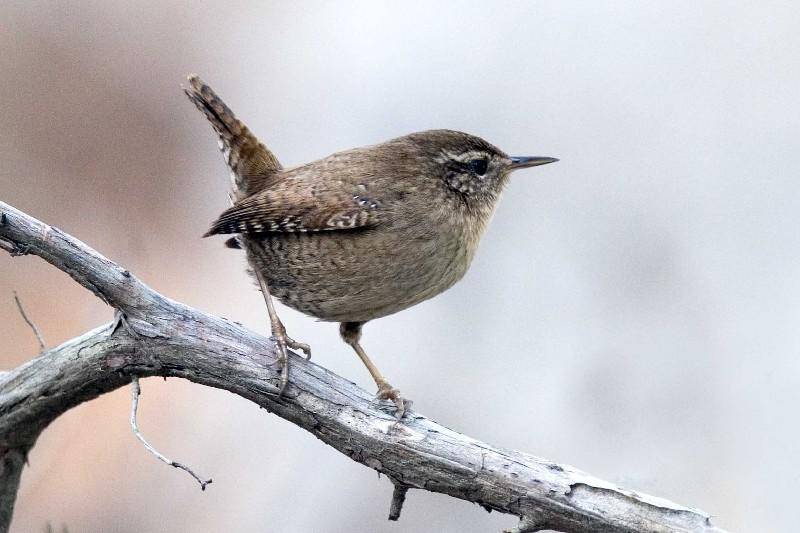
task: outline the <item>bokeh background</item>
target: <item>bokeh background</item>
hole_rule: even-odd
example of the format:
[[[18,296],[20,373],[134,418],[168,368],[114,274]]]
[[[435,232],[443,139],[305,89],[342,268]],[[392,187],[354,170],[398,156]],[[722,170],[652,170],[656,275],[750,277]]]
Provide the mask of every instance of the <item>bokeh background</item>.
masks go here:
[[[163,294],[268,332],[262,300],[245,275],[242,255],[200,235],[226,203],[227,174],[210,128],[179,90],[186,73],[199,72],[289,166],[417,130],[445,127],[477,133],[511,153],[558,156],[561,163],[515,174],[469,274],[455,288],[430,302],[366,326],[365,345],[386,375],[428,416],[475,437],[570,464],[628,487],[704,509],[733,531],[792,531],[796,526],[800,383],[800,192],[800,103],[800,10],[795,2],[633,1],[593,2],[185,2],[100,0],[68,1],[6,0],[0,4],[0,198],[73,234],[130,269]],[[128,427],[129,389],[120,390],[70,411],[43,433],[23,474],[13,532],[36,532],[66,525],[71,532],[485,532],[511,526],[516,520],[444,496],[412,491],[399,523],[387,522],[391,485],[298,429],[233,395],[177,380],[145,379],[139,425],[159,450],[215,478],[205,493],[187,476],[156,461],[136,442]],[[52,346],[111,319],[112,311],[60,272],[33,257],[12,258],[0,253],[0,367],[9,369],[35,356],[37,344],[12,303],[15,289]],[[280,308],[290,334],[313,345],[316,361],[372,390],[369,375],[337,335],[337,328]]]

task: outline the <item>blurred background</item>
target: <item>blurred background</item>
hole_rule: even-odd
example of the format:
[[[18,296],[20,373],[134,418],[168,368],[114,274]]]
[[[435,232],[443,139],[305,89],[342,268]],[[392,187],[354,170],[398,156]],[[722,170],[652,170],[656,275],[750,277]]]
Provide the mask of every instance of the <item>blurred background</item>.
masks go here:
[[[796,526],[796,495],[800,481],[797,414],[800,397],[800,210],[798,139],[800,135],[800,10],[794,2],[403,2],[163,2],[6,0],[0,4],[0,199],[81,238],[168,296],[268,333],[264,304],[244,272],[244,257],[201,235],[225,205],[228,176],[210,127],[179,90],[188,72],[199,72],[288,166],[429,127],[457,129],[482,136],[511,153],[557,156],[560,163],[515,174],[468,276],[443,296],[367,326],[364,345],[386,375],[427,415],[472,437],[564,462],[631,488],[704,509],[733,531],[792,531]],[[158,462],[135,440],[128,426],[129,389],[122,389],[72,410],[43,433],[23,474],[13,532],[36,532],[66,525],[71,532],[428,532],[485,532],[515,525],[515,520],[447,497],[412,490],[399,523],[386,521],[392,485],[312,437],[236,396],[174,379],[144,379],[140,427],[157,449],[215,479],[204,494],[189,477]],[[15,289],[51,347],[113,318],[111,309],[39,258],[0,256],[0,368],[10,369],[37,355],[37,343],[12,302]],[[313,345],[316,361],[372,390],[374,386],[360,362],[338,338],[337,327],[279,308],[291,336]]]

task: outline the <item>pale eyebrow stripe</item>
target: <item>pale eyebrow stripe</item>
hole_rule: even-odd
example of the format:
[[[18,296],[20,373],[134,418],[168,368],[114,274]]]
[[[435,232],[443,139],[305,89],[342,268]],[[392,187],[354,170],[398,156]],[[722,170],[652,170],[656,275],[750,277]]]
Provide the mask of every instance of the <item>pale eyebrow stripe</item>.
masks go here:
[[[439,162],[444,162],[448,160],[455,160],[460,162],[464,162],[472,159],[481,158],[490,159],[490,155],[487,152],[478,150],[473,150],[459,154],[458,154],[443,150],[441,156],[435,159]]]

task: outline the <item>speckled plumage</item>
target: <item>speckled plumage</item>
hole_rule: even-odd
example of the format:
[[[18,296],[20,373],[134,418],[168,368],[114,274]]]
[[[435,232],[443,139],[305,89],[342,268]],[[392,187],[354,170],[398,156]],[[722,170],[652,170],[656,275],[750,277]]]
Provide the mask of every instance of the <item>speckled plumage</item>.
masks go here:
[[[555,161],[551,158],[512,158],[479,137],[451,130],[434,130],[410,134],[379,144],[340,152],[311,163],[283,170],[274,155],[242,124],[208,86],[193,76],[186,94],[207,117],[218,134],[232,174],[234,204],[215,221],[206,235],[233,233],[247,252],[250,264],[265,280],[271,293],[287,305],[322,320],[357,324],[357,329],[342,327],[344,339],[356,343],[362,323],[395,313],[441,293],[464,277],[511,170]]]
[[[451,286],[463,276],[474,254],[480,236],[491,214],[494,203],[469,204],[457,193],[451,193],[443,179],[425,179],[426,166],[438,165],[427,161],[428,138],[423,136],[423,151],[410,135],[378,146],[335,154],[317,162],[280,172],[273,185],[238,202],[214,223],[209,233],[241,233],[255,268],[262,270],[274,295],[287,305],[323,320],[364,322],[396,312],[435,295]],[[448,138],[456,134],[442,131],[441,136]]]

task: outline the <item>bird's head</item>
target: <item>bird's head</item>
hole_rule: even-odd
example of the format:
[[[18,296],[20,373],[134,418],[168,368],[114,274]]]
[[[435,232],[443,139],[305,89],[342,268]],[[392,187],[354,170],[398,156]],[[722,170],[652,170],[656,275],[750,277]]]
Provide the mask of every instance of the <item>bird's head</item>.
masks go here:
[[[517,170],[559,161],[555,158],[535,156],[509,156],[499,149],[481,138],[461,132],[449,130],[431,130],[412,134],[407,137],[416,147],[422,157],[427,160],[427,165],[437,177],[441,178],[449,190],[462,197],[465,202],[493,201],[497,199],[511,172]]]

